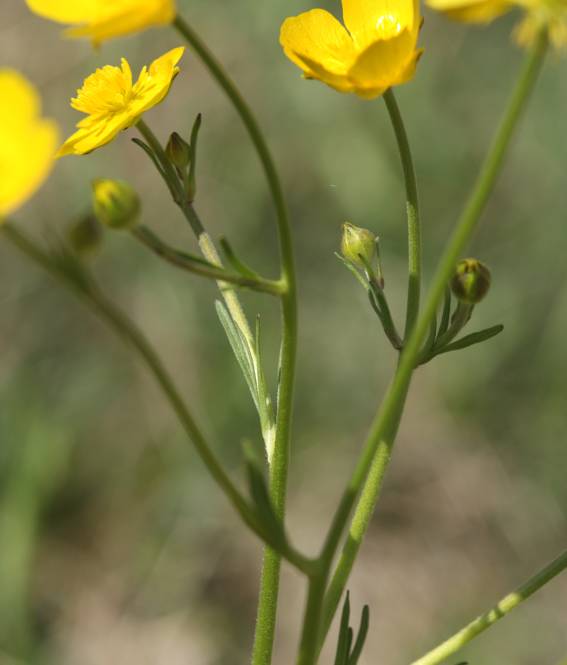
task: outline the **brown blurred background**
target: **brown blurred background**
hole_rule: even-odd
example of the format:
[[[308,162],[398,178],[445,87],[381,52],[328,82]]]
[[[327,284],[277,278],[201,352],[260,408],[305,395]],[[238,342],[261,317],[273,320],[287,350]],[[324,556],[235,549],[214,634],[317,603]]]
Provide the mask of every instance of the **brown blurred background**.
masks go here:
[[[32,645],[29,662],[62,665],[234,665],[248,662],[252,638],[261,550],[217,491],[150,378],[119,342],[67,293],[0,241],[0,611],[1,665],[12,665]],[[373,616],[363,665],[406,665],[533,573],[565,547],[567,520],[567,266],[567,83],[564,58],[550,57],[509,162],[470,251],[492,267],[494,285],[490,296],[475,312],[475,328],[504,323],[505,334],[482,346],[442,358],[418,372],[381,502],[350,585],[354,613],[369,602]],[[180,11],[203,34],[254,106],[280,167],[291,207],[300,282],[300,352],[290,489],[289,528],[299,546],[315,554],[396,361],[359,287],[334,257],[343,220],[371,228],[381,236],[388,292],[398,319],[404,308],[406,250],[403,191],[399,160],[382,101],[365,102],[304,81],[278,48],[278,29],[284,17],[318,5],[308,0],[239,1],[181,0]],[[464,28],[427,12],[422,42],[426,49],[415,80],[398,93],[414,149],[423,207],[426,276],[430,275],[482,159],[521,62],[522,53],[510,43],[512,16],[487,29]],[[158,347],[234,479],[244,478],[239,441],[259,437],[253,407],[214,312],[215,286],[160,263],[126,235],[108,233],[94,267],[107,292],[137,320]],[[272,205],[256,158],[236,115],[190,51],[166,103],[148,113],[147,121],[164,141],[173,129],[187,136],[196,113],[203,112],[198,207],[212,235],[226,234],[241,255],[262,272],[273,275],[276,256]],[[182,42],[173,29],[156,30],[93,50],[88,45],[59,39],[60,27],[30,15],[22,0],[2,0],[0,7],[0,64],[18,68],[41,87],[47,113],[69,134],[78,118],[67,102],[93,68],[127,57],[135,70]],[[179,246],[194,252],[195,242],[147,159],[130,141],[131,131],[90,157],[62,159],[47,185],[17,216],[22,228],[48,241],[88,210],[91,180],[96,177],[127,178],[143,195],[145,224]],[[452,660],[478,665],[556,665],[567,656],[567,578],[562,577]],[[304,602],[303,580],[285,567],[274,665],[293,663]],[[250,313],[262,312],[267,364],[273,386],[279,314],[271,299],[245,294]],[[333,663],[334,636],[321,662]],[[337,1],[322,4],[338,11]]]

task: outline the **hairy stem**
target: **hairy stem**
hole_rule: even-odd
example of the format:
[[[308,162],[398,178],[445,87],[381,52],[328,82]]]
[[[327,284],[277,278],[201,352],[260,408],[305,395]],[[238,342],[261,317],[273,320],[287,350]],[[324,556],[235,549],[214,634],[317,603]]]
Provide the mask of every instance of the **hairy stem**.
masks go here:
[[[567,550],[552,562],[513,592],[507,595],[495,606],[477,618],[444,642],[428,653],[412,663],[412,665],[437,665],[458,651],[480,634],[498,622],[545,585],[567,569]]]

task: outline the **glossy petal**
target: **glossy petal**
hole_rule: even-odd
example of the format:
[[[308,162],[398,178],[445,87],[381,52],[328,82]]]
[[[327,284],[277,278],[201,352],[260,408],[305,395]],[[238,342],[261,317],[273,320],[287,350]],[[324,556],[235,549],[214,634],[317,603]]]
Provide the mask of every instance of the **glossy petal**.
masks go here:
[[[37,189],[43,182],[52,168],[58,136],[57,128],[54,123],[40,117],[40,101],[36,91],[20,74],[11,70],[0,70],[0,98],[2,102],[0,113],[0,220],[20,207]]]
[[[345,25],[351,34],[358,49],[363,50],[378,40],[386,40],[395,37],[405,29],[412,31],[415,25],[419,23],[419,5],[413,0],[343,0],[343,13]]]
[[[362,52],[349,72],[350,77],[354,84],[355,91],[365,97],[377,96],[389,87],[407,81],[406,72],[408,67],[415,58],[415,44],[413,36],[409,30],[405,30],[394,39],[376,41]]]
[[[282,26],[280,36],[280,42],[287,56],[306,73],[307,77],[314,76],[320,79],[319,73],[334,80],[344,76],[355,59],[356,55],[352,39],[346,30],[337,19],[328,12],[320,9],[314,9],[297,16],[286,19]]]
[[[420,53],[416,47],[421,21],[418,0],[343,0],[344,18],[348,31],[329,13],[318,8],[286,20],[282,27],[280,41],[287,56],[302,69],[306,77],[318,79],[341,92],[353,92],[364,98],[376,97],[390,87],[407,81],[413,74]]]

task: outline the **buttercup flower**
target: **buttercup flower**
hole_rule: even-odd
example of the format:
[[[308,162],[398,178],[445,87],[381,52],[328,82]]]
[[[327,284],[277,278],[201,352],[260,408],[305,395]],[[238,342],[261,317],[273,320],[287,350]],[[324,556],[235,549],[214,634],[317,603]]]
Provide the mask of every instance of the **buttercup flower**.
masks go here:
[[[550,41],[557,48],[567,46],[567,0],[427,0],[427,4],[433,9],[443,12],[449,17],[460,21],[478,23],[488,23],[503,14],[515,8],[524,9],[524,18],[515,31],[516,40],[525,47],[533,44],[535,38],[542,28],[547,28]]]
[[[141,31],[151,27],[169,24],[175,19],[175,0],[26,0],[29,7],[34,13],[57,22],[74,26],[66,31],[67,35],[74,38],[88,38],[96,45],[111,38],[118,37]]]
[[[315,9],[287,19],[282,26],[280,40],[286,55],[303,71],[306,78],[320,80],[340,92],[354,93],[363,98],[370,99],[382,95],[388,88],[408,82],[414,75],[416,64],[422,52],[416,47],[421,25],[421,18],[418,0],[343,0],[343,14],[345,27],[326,10]]]
[[[108,143],[121,131],[135,124],[143,113],[161,102],[167,94],[174,78],[179,71],[177,64],[185,51],[183,46],[170,51],[153,62],[149,68],[143,67],[137,82],[133,84],[131,69],[127,61],[122,58],[121,67],[107,65],[88,77],[70,104],[73,108],[88,115],[76,125],[78,130],[65,142],[58,153],[59,157],[71,154],[80,155],[85,154]]]
[[[55,123],[40,116],[41,106],[39,96],[33,86],[17,72],[9,69],[0,69],[0,220],[13,212],[25,202],[45,180],[53,164],[58,138],[58,132]]]

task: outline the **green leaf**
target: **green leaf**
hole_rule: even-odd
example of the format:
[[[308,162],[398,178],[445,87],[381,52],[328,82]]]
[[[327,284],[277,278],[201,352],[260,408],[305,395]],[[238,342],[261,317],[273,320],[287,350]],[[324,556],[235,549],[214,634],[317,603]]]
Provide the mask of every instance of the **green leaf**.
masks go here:
[[[224,304],[217,300],[215,303],[217,313],[220,321],[224,329],[232,349],[246,381],[258,412],[260,412],[260,407],[258,401],[258,387],[256,381],[256,376],[255,365],[247,341],[237,327]]]
[[[347,592],[342,612],[338,640],[336,655],[334,665],[348,665],[349,647],[349,633],[350,629],[349,625],[350,619],[350,595],[348,591]]]
[[[492,338],[501,333],[504,329],[504,325],[499,325],[468,335],[452,343],[437,351],[436,351],[435,355],[439,355],[467,348],[471,346],[479,344]]]
[[[359,659],[365,644],[369,627],[369,619],[370,615],[369,610],[369,606],[365,605],[362,612],[361,623],[355,645],[348,661],[348,665],[357,665]]]

